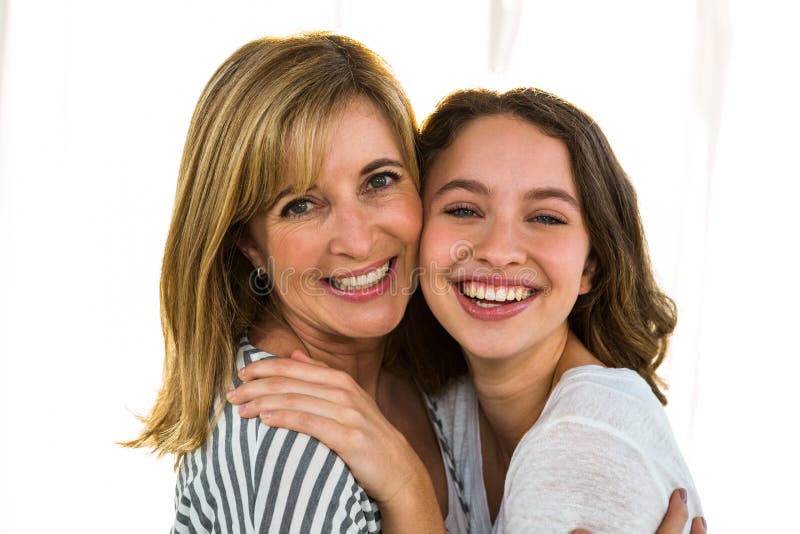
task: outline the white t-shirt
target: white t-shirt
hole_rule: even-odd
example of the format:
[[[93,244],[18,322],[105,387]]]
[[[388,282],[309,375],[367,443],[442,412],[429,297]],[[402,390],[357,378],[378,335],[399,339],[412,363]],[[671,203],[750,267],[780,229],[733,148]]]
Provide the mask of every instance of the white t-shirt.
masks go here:
[[[505,481],[504,496],[495,524],[491,524],[483,481],[477,399],[470,377],[464,377],[434,398],[434,408],[444,438],[454,457],[456,475],[467,504],[471,533],[569,532],[576,528],[586,528],[594,534],[626,532],[655,532],[663,517],[672,491],[681,486],[688,490],[689,518],[702,514],[700,503],[692,478],[679,450],[662,407],[645,381],[636,372],[626,369],[613,369],[592,365],[568,369],[554,389],[539,419],[523,437],[514,452]],[[690,520],[683,531],[690,532]]]

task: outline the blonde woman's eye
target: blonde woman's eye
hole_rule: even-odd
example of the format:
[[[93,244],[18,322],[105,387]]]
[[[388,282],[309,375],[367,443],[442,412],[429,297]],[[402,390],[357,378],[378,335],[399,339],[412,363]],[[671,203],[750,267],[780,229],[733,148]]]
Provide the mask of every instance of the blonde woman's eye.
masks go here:
[[[312,204],[310,200],[305,198],[300,198],[290,202],[281,210],[280,217],[287,217],[300,216],[308,212],[311,208]]]
[[[400,178],[396,173],[390,172],[384,172],[371,176],[367,181],[368,187],[373,190],[382,189],[388,187],[392,182],[396,181]]]

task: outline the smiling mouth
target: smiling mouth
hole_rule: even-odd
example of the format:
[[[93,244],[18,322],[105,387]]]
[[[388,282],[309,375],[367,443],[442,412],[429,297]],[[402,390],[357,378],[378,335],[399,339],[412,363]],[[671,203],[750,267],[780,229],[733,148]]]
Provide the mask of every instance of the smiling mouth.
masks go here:
[[[356,276],[340,277],[331,277],[324,280],[333,287],[341,291],[362,291],[377,285],[385,280],[390,272],[392,267],[396,261],[396,257],[393,257],[378,267],[368,272]]]
[[[490,284],[472,280],[466,280],[457,283],[456,287],[459,292],[478,306],[484,308],[495,308],[527,300],[535,296],[539,292],[536,288],[524,286]]]

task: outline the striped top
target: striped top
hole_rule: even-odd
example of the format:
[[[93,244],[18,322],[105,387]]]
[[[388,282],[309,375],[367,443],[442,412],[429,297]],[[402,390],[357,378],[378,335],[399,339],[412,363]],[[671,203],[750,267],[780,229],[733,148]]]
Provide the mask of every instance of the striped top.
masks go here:
[[[316,532],[367,533],[380,532],[380,514],[376,505],[356,482],[351,472],[336,454],[313,437],[288,430],[267,426],[258,419],[242,419],[233,406],[225,401],[225,407],[209,438],[202,447],[181,457],[176,490],[176,516],[172,533],[301,533]],[[237,370],[254,361],[273,356],[251,346],[244,335],[240,341],[236,357]],[[237,387],[241,382],[234,374],[234,382]]]

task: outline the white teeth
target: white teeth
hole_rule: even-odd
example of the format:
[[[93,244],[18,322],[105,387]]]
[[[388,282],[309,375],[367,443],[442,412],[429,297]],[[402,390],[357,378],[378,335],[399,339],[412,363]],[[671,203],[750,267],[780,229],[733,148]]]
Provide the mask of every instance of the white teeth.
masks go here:
[[[520,286],[491,286],[482,282],[470,281],[464,282],[461,286],[461,291],[470,298],[484,300],[500,302],[521,301],[533,295],[536,291],[531,288]],[[488,307],[489,303],[477,303],[481,305],[484,304]]]
[[[384,279],[388,272],[389,268],[389,261],[387,263],[368,273],[357,276],[338,278],[329,278],[330,284],[334,287],[341,290],[356,290],[365,289],[375,284]]]

